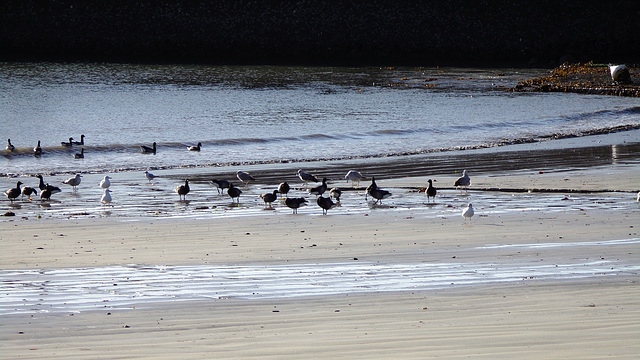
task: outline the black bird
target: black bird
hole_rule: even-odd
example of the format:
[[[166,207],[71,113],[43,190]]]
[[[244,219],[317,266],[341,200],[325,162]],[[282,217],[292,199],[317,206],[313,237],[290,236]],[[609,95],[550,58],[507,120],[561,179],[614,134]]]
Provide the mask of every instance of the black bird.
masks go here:
[[[326,215],[328,212],[328,210],[335,206],[335,203],[329,198],[321,196],[320,195],[317,199],[317,203],[323,210],[323,215]]]
[[[279,184],[278,188],[278,192],[286,197],[288,197],[288,192],[290,191],[290,187],[288,183],[287,182],[283,182]]]
[[[24,186],[21,190],[21,197],[25,196],[25,195],[29,198],[31,197],[31,193],[32,194],[38,195],[37,190],[34,189],[34,188],[26,186]]]
[[[375,189],[370,191],[369,194],[377,201],[374,203],[378,203],[382,204],[382,199],[389,197],[393,194],[389,193],[391,192],[378,188]]]
[[[292,213],[296,215],[298,211],[297,209],[301,206],[302,206],[307,202],[305,198],[301,197],[299,198],[286,198],[285,203],[289,208],[293,209]]]
[[[271,193],[265,193],[260,195],[261,199],[262,198],[265,203],[265,209],[268,203],[268,208],[272,208],[272,202],[273,202],[277,200],[277,196],[278,190],[273,190],[273,192]]]
[[[84,145],[84,140],[85,136],[83,133],[81,136],[81,140],[80,142],[76,141],[72,141],[73,145]]]
[[[42,190],[40,195],[41,199],[41,201],[48,200],[50,200],[50,198],[53,193],[60,192],[60,189],[57,187],[53,186],[49,184],[46,184],[45,189]]]
[[[5,191],[5,194],[11,202],[19,196],[21,195],[21,190],[20,186],[22,185],[22,182],[18,181],[15,188],[12,188]]]
[[[435,197],[437,193],[437,191],[435,187],[433,187],[431,178],[428,181],[429,184],[426,190],[425,189],[425,193],[427,197],[428,203],[431,196],[435,202]]]
[[[63,146],[67,146],[68,147],[73,146],[74,142],[73,143],[73,139],[74,138],[70,137],[68,142],[61,142],[62,147]]]
[[[326,183],[327,179],[325,178],[323,178],[322,183],[321,185],[310,189],[309,192],[310,194],[318,196],[322,195],[327,189],[327,185]]]
[[[35,148],[34,146],[33,152],[34,150],[34,155],[40,156],[43,152],[40,143],[41,145],[41,141],[39,139]]]
[[[232,199],[232,203],[234,202],[233,198],[237,198],[237,202],[239,205],[239,197],[242,192],[241,190],[235,187],[234,186],[232,183],[229,183],[229,187],[227,191],[227,193]]]
[[[84,158],[84,148],[81,148],[81,152],[79,153],[75,153],[74,156],[75,159],[80,159]]]
[[[188,179],[185,179],[185,181],[184,185],[180,185],[175,188],[175,192],[177,192],[179,196],[179,200],[183,200],[184,197],[185,202],[186,200],[186,196],[190,191],[189,183]]]
[[[6,150],[10,151],[14,151],[15,150],[15,146],[11,144],[10,138],[9,140],[8,138],[7,143]]]
[[[375,181],[375,177],[372,177],[371,184],[366,188],[365,195],[365,200],[367,200],[367,195],[372,191],[378,188],[377,184]]]
[[[221,190],[228,189],[230,185],[229,181],[225,180],[214,179],[210,181],[210,184],[217,187],[218,193],[219,195],[221,192]]]
[[[157,150],[156,142],[153,142],[152,147],[151,147],[144,145],[140,145],[141,151],[142,153],[149,154],[156,154],[156,148]]]
[[[37,173],[36,177],[39,178],[39,189],[42,191],[46,191],[44,190],[49,189],[50,192],[54,193],[61,192],[61,189],[58,187],[47,184],[43,181],[43,179],[42,175],[38,174]]]
[[[197,142],[199,143],[195,146],[187,146],[187,149],[190,151],[195,151],[199,152],[201,149],[201,142]]]

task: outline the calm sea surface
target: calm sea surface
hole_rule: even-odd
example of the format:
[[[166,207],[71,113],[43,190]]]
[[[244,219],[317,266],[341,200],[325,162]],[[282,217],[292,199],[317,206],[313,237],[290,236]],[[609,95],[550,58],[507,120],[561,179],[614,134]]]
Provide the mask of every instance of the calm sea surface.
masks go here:
[[[640,99],[618,97],[569,94],[523,94],[504,91],[519,80],[541,75],[542,70],[500,69],[410,68],[258,67],[168,65],[164,66],[97,64],[0,63],[0,127],[3,141],[10,138],[17,151],[1,151],[0,174],[46,174],[102,173],[126,170],[164,169],[322,159],[336,159],[446,150],[558,133],[568,134],[620,125],[640,124]],[[85,134],[84,159],[73,159],[81,146],[63,147],[60,143],[72,137],[79,142],[81,134]],[[140,145],[150,145],[154,142],[158,145],[157,155],[141,155]],[[32,150],[39,139],[45,154],[34,158]],[[191,152],[185,147],[202,142],[201,152]]]

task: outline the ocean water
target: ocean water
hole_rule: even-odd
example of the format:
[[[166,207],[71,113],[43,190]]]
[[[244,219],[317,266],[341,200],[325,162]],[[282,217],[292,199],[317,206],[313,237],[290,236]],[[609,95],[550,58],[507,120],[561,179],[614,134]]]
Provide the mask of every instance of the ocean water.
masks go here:
[[[555,134],[576,134],[615,126],[640,124],[640,100],[633,98],[555,93],[545,94],[515,93],[504,91],[519,80],[541,75],[545,70],[517,69],[279,67],[255,66],[250,67],[218,66],[22,63],[1,63],[0,68],[0,127],[3,141],[8,138],[17,149],[12,152],[1,150],[0,175],[99,173],[194,167],[217,167],[236,164],[262,164],[333,159],[372,158],[399,154],[450,151]],[[82,133],[86,136],[84,146],[65,147],[60,144],[71,136],[78,142]],[[157,155],[141,154],[140,145],[150,145],[157,142]],[[39,139],[44,152],[42,156],[35,157],[32,150]],[[202,143],[201,152],[187,151],[187,146]],[[85,158],[73,159],[83,147]]]

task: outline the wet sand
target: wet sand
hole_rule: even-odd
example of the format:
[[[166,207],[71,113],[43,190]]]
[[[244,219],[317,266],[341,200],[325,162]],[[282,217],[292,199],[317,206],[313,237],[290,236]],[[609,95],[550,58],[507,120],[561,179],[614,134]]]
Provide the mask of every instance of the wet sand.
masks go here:
[[[234,214],[229,216],[93,217],[17,218],[0,222],[3,249],[0,260],[6,292],[27,291],[12,285],[8,271],[87,268],[99,270],[117,266],[267,266],[297,265],[312,269],[333,264],[357,264],[369,267],[399,265],[464,265],[463,272],[487,272],[491,269],[530,269],[515,280],[461,283],[427,289],[420,288],[391,291],[375,288],[330,295],[251,296],[225,296],[224,285],[219,296],[195,300],[177,292],[172,300],[144,301],[144,285],[139,298],[116,305],[108,301],[90,310],[74,310],[72,302],[59,309],[46,308],[48,292],[46,283],[39,284],[32,309],[4,313],[0,327],[0,349],[6,358],[104,358],[194,359],[199,358],[339,358],[348,359],[391,358],[466,358],[499,359],[532,358],[595,359],[603,358],[634,359],[640,350],[636,340],[640,331],[639,242],[640,203],[635,202],[640,166],[633,157],[624,155],[625,144],[620,144],[603,159],[580,163],[575,156],[564,156],[568,165],[540,162],[512,171],[479,170],[496,162],[473,163],[472,187],[499,187],[555,189],[580,189],[594,191],[584,195],[442,190],[433,206],[417,191],[432,175],[412,173],[382,176],[379,185],[399,192],[385,206],[373,207],[366,205],[357,191],[351,192],[342,208],[333,209],[324,217],[314,203],[295,216],[288,209],[262,210],[255,201],[245,208],[218,211]],[[465,225],[459,211],[469,200],[478,205],[472,224]],[[116,286],[108,275],[103,281],[113,289],[104,292],[105,297],[131,284],[120,278]],[[436,186],[449,187],[457,174],[437,175]],[[583,270],[552,274],[570,264]],[[551,270],[551,276],[541,276],[540,265]],[[81,277],[76,287],[88,294],[96,289],[83,289]],[[236,286],[239,280],[230,279],[227,287]],[[319,281],[311,276],[301,281]]]

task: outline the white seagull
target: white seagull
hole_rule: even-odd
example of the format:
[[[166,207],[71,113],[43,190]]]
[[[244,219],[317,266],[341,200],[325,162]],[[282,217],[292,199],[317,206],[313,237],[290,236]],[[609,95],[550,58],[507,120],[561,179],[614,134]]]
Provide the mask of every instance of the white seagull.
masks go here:
[[[242,185],[248,185],[251,181],[255,181],[255,180],[249,173],[241,171],[237,171],[236,175],[239,180],[244,184]]]
[[[82,175],[78,174],[75,175],[75,176],[66,180],[62,181],[63,184],[67,184],[73,187],[74,192],[75,191],[77,186],[81,183],[81,179]]]
[[[147,171],[144,172],[145,176],[149,182],[150,184],[155,177],[158,177],[153,174]]]
[[[307,173],[300,169],[299,169],[296,174],[300,179],[302,181],[307,185],[310,181],[314,182],[318,182],[318,180],[314,175]]]
[[[465,220],[465,224],[466,222],[466,220],[469,219],[469,223],[471,223],[471,218],[472,218],[474,214],[474,210],[472,205],[470,202],[467,207],[463,210],[461,215]]]
[[[359,172],[354,170],[350,170],[345,176],[346,181],[351,181],[353,187],[354,186],[354,182],[358,187],[359,185],[360,180],[365,180],[366,178]]]
[[[103,194],[101,198],[101,202],[104,204],[108,204],[111,203],[112,199],[111,195],[110,194],[111,190],[107,189],[105,189]]]
[[[100,183],[100,187],[104,189],[108,189],[110,186],[110,181],[111,177],[109,176],[104,176],[104,178]]]
[[[456,180],[454,184],[455,187],[457,187],[461,186],[466,187],[470,186],[470,178],[467,173],[467,170],[463,170],[463,175],[457,179]]]

